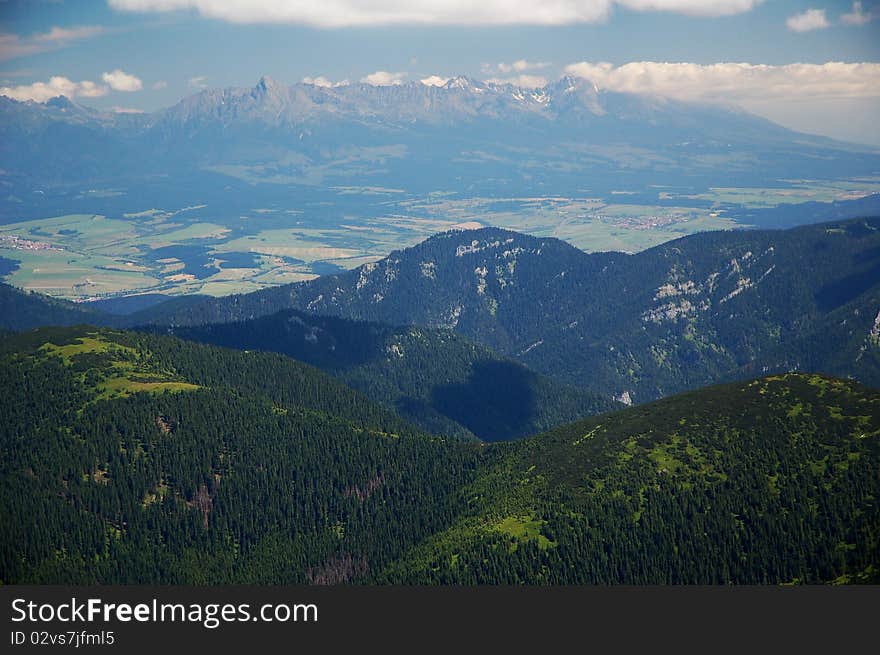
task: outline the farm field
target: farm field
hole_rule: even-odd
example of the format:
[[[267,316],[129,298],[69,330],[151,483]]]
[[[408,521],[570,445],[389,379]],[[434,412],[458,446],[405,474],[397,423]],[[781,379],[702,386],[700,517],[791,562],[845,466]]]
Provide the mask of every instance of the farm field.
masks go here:
[[[618,189],[602,196],[467,197],[439,191],[420,196],[381,187],[335,187],[301,202],[292,197],[288,206],[277,200],[249,210],[207,202],[192,202],[180,208],[119,209],[120,192],[116,192],[106,214],[80,213],[10,222],[0,226],[0,273],[9,284],[67,299],[88,300],[144,293],[225,295],[246,292],[354,268],[458,226],[493,226],[564,240],[588,252],[616,250],[633,253],[694,232],[752,227],[738,211],[812,201],[826,202],[859,199],[880,191],[880,178],[863,178],[841,181],[788,180],[773,188],[714,188],[695,194],[664,187],[635,190]]]

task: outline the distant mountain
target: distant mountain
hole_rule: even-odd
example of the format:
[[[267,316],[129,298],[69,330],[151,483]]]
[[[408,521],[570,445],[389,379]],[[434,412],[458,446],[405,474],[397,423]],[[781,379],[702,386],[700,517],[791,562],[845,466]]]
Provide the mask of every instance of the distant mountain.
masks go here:
[[[474,344],[447,330],[389,326],[314,315],[294,310],[286,310],[276,314],[244,322],[177,328],[170,331],[181,338],[239,349],[273,351],[316,366],[334,375],[377,402],[390,407],[403,417],[433,433],[497,441],[527,436],[590,415],[613,409],[617,405],[609,397],[563,385],[533,372],[517,362],[501,358],[485,348]]]
[[[283,85],[264,77],[254,87],[205,90],[152,114],[117,114],[88,109],[61,97],[43,104],[0,98],[0,162],[13,192],[31,199],[35,190],[89,183],[112,187],[142,187],[159,194],[158,180],[175,199],[182,181],[195,186],[189,197],[215,194],[218,180],[197,177],[211,174],[270,184],[383,186],[423,193],[439,190],[501,195],[606,193],[613,189],[655,185],[698,188],[717,186],[762,186],[779,179],[830,179],[876,172],[880,155],[875,149],[799,134],[742,111],[602,90],[585,80],[567,77],[536,90],[457,77],[438,87],[415,82],[391,86],[356,84],[330,88],[308,84]],[[15,196],[7,211],[21,204],[21,197]],[[152,195],[145,203],[163,200]]]
[[[867,384],[880,385],[880,349],[877,337],[877,317],[880,306],[880,219],[872,218],[777,231],[740,231],[705,233],[680,239],[634,255],[615,253],[586,254],[554,238],[541,239],[496,229],[448,232],[350,272],[245,295],[206,300],[159,320],[179,325],[242,321],[289,308],[362,320],[447,328],[566,383],[611,393],[620,398],[640,402],[725,379],[752,376],[776,370],[809,370],[856,377]],[[841,351],[830,344],[847,344]]]

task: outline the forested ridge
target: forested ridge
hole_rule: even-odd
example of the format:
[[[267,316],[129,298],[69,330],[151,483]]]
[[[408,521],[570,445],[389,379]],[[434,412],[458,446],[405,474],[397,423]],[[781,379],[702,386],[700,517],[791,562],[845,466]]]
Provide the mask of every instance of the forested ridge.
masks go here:
[[[22,330],[40,326],[62,326],[89,323],[101,323],[110,317],[80,304],[58,299],[42,294],[22,290],[0,281],[0,327],[7,330]]]
[[[227,351],[161,337],[73,328],[40,330],[4,341],[2,360],[2,506],[0,578],[4,582],[152,582],[175,583],[347,581],[364,577],[422,538],[450,522],[459,511],[457,487],[472,476],[480,456],[478,445],[427,436],[321,372],[278,355]]]
[[[611,398],[563,384],[529,370],[524,365],[499,356],[449,330],[402,327],[311,314],[295,310],[288,310],[248,321],[161,329],[186,339],[240,349],[274,351],[314,365],[330,373],[429,432],[492,441],[508,440],[532,434],[618,406]]]
[[[450,528],[430,538],[382,573],[381,581],[471,584],[523,583],[682,584],[851,583],[880,582],[880,393],[857,384],[817,375],[790,374],[704,389],[572,424],[529,439],[505,445],[468,488],[468,511]]]
[[[429,435],[322,372],[278,354],[234,351],[163,336],[84,327],[42,329],[3,338],[0,353],[0,467],[0,580],[5,583],[193,583],[256,582],[279,583],[701,583],[876,582],[880,563],[880,394],[854,382],[820,376],[792,374],[710,388],[583,420],[522,441],[489,444]]]

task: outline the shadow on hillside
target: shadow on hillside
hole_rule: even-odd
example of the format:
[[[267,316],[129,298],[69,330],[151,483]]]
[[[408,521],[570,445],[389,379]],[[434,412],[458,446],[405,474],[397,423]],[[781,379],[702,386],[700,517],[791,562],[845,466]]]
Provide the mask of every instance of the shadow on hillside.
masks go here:
[[[256,350],[277,352],[326,370],[342,370],[363,364],[386,355],[385,340],[390,328],[333,317],[315,316],[295,310],[287,309],[274,314],[240,323],[222,323],[176,329],[174,333],[182,338],[243,350]]]
[[[513,363],[487,360],[475,363],[467,382],[436,387],[432,393],[432,405],[439,412],[463,425],[484,441],[502,441],[524,436],[530,432],[537,409],[534,393],[533,374],[522,366]]]

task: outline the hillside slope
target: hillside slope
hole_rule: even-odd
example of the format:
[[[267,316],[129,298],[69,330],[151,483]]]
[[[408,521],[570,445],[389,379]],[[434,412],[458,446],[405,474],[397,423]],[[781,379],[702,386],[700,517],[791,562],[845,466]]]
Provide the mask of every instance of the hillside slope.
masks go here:
[[[392,408],[405,418],[434,433],[479,438],[486,441],[506,440],[540,432],[585,416],[613,409],[616,404],[608,397],[563,385],[531,371],[521,364],[501,357],[447,330],[406,327],[395,328],[381,324],[318,316],[295,310],[286,310],[276,314],[242,322],[176,328],[170,332],[182,338],[240,349],[274,351],[316,366],[336,376],[374,400]]]
[[[705,389],[573,424],[498,450],[496,461],[468,488],[469,510],[453,527],[429,539],[383,572],[382,581],[480,584],[515,583],[574,583],[677,584],[877,582],[880,578],[880,394],[854,383],[815,375],[791,374]]]
[[[173,338],[86,328],[42,329],[4,339],[0,351],[0,453],[0,534],[0,582],[5,583],[105,583],[338,582],[361,577],[391,561],[401,550],[450,522],[460,511],[456,488],[471,476],[479,454],[473,444],[425,437],[391,413],[318,370],[275,354],[243,353],[187,343]]]
[[[101,322],[106,320],[104,314],[71,302],[52,298],[45,295],[23,291],[0,281],[0,328],[14,331],[49,325],[62,326]]]

